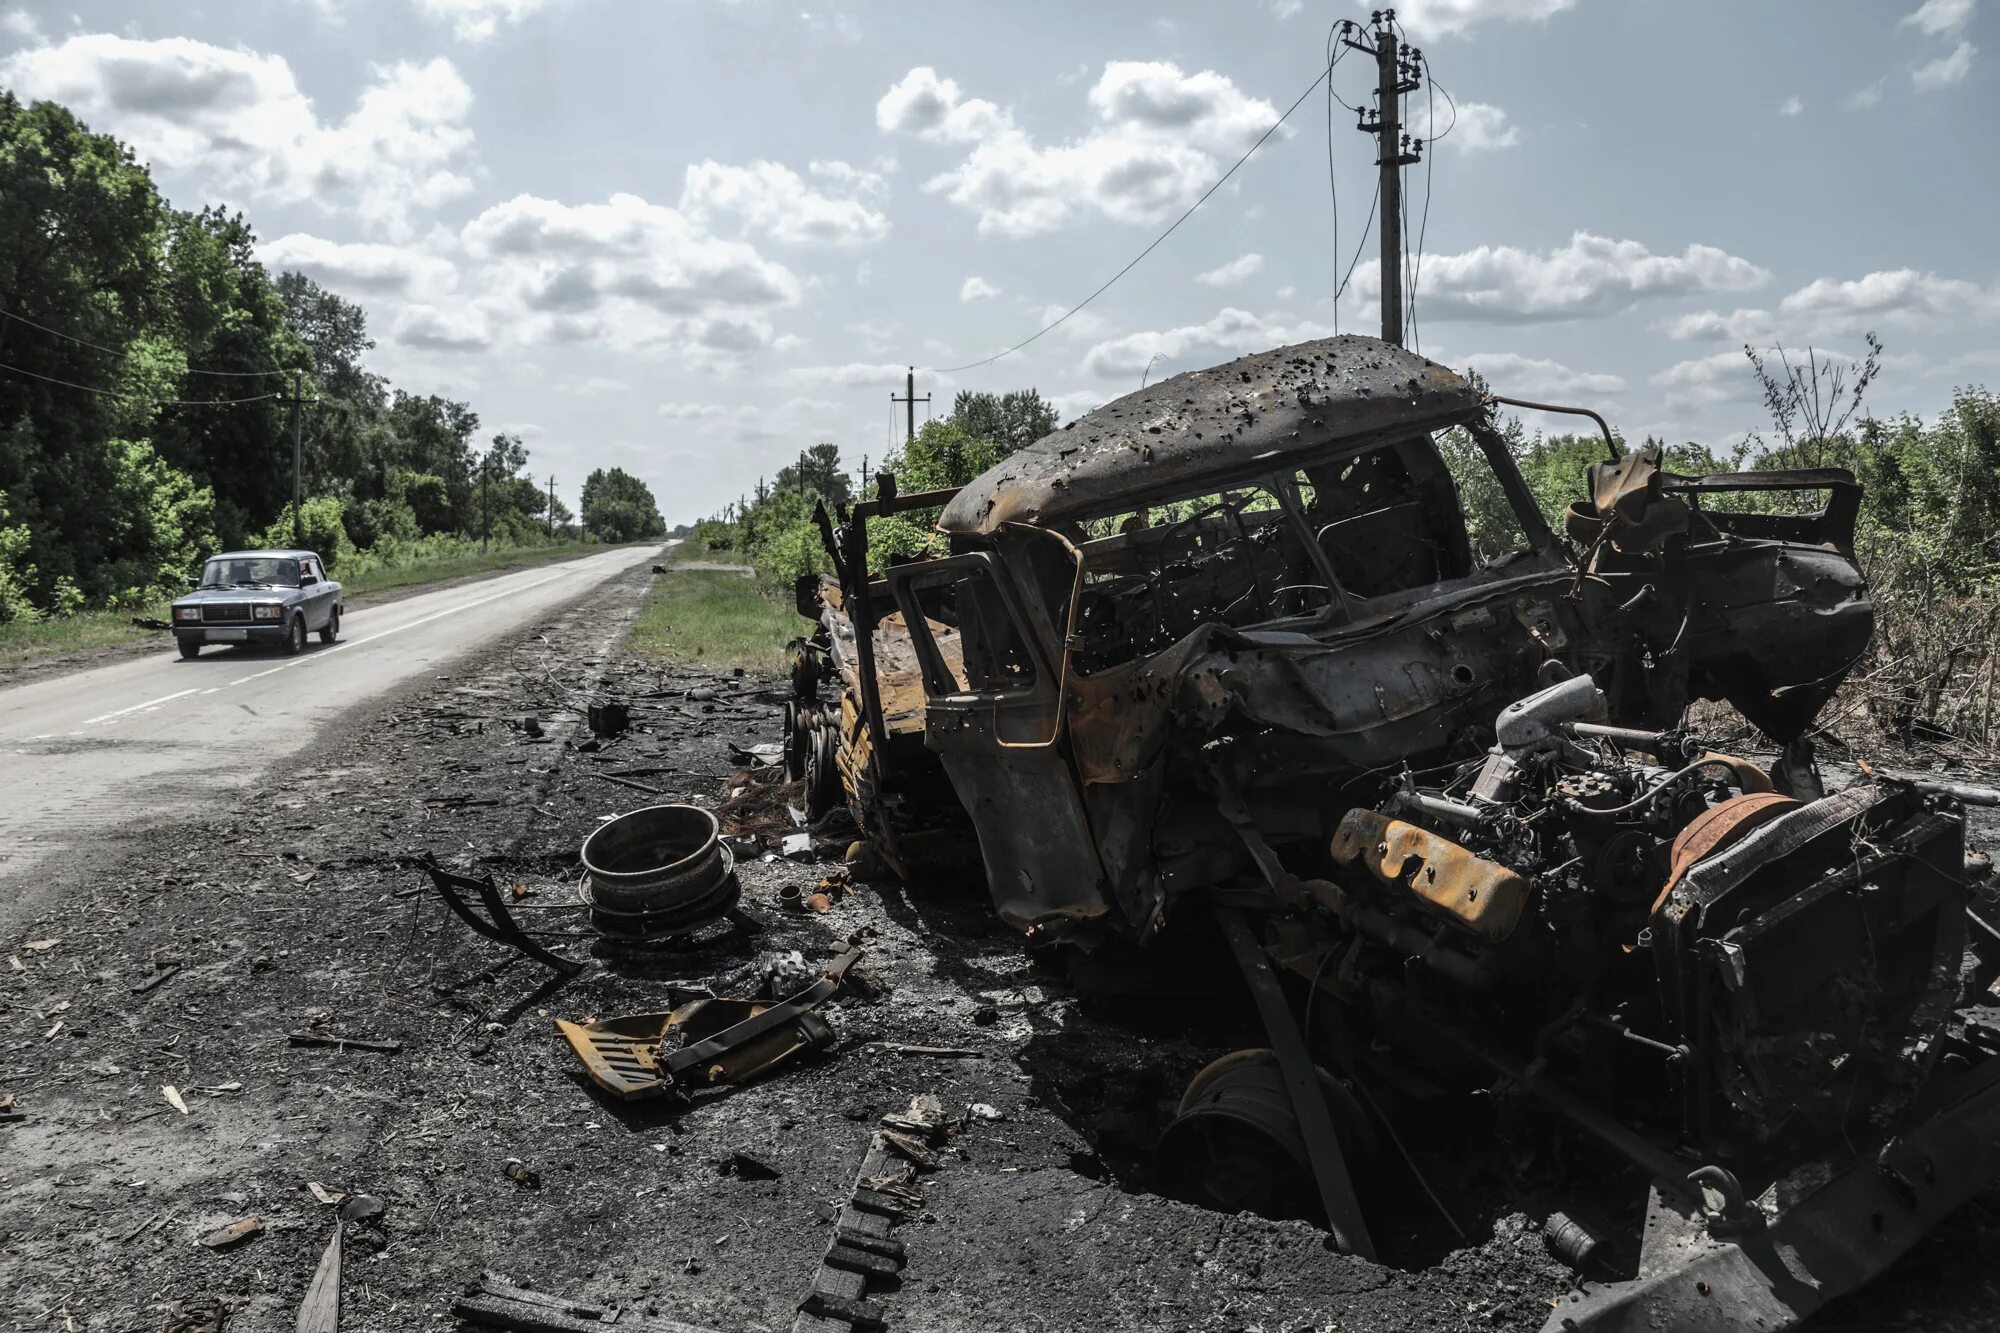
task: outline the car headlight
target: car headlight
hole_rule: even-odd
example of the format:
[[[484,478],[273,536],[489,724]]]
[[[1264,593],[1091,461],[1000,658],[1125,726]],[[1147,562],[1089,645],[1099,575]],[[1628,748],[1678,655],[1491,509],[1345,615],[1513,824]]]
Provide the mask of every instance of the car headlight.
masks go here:
[[[199,606],[174,607],[174,620],[179,621],[199,621],[201,617],[201,611]]]
[[[279,618],[282,610],[281,606],[274,604],[258,604],[253,607],[253,618],[261,620],[274,620]]]

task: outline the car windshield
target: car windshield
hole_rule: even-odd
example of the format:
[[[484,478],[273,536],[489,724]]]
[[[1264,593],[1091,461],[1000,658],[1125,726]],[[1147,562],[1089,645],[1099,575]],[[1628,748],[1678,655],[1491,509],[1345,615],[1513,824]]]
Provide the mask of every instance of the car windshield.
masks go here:
[[[200,586],[206,588],[261,587],[297,587],[299,583],[299,566],[297,560],[275,557],[228,557],[209,560],[205,566]]]

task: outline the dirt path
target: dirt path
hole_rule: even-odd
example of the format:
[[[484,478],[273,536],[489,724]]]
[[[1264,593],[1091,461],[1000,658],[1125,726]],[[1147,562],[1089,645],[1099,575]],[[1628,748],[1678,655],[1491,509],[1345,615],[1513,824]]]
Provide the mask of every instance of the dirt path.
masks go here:
[[[121,856],[63,870],[49,911],[0,943],[0,1086],[27,1118],[0,1128],[0,1328],[158,1331],[213,1300],[228,1319],[177,1328],[287,1331],[334,1223],[307,1184],[379,1197],[387,1211],[348,1232],[343,1333],[444,1327],[451,1296],[485,1269],[581,1299],[726,1330],[789,1329],[877,1117],[929,1092],[967,1123],[925,1182],[923,1210],[897,1231],[909,1249],[902,1288],[876,1296],[891,1329],[1536,1329],[1569,1281],[1522,1217],[1488,1219],[1475,1246],[1445,1253],[1422,1235],[1383,1238],[1429,1266],[1412,1273],[1331,1254],[1313,1227],[1197,1211],[1148,1193],[1147,1147],[1191,1072],[1245,1040],[1255,1020],[1233,1001],[1202,994],[1173,1009],[1088,1000],[1040,966],[990,912],[975,877],[846,892],[824,915],[781,910],[783,888],[816,886],[830,867],[742,856],[745,908],[767,928],[755,938],[723,933],[644,965],[593,955],[585,938],[550,941],[589,965],[569,982],[468,934],[408,864],[424,849],[524,886],[524,915],[556,932],[577,930],[575,848],[601,817],[652,799],[714,802],[737,767],[730,747],[774,739],[784,691],[776,682],[628,667],[614,649],[648,582],[637,570],[471,662],[345,720],[340,740],[283,773],[281,808],[138,829]],[[584,1084],[549,1020],[665,1008],[678,982],[741,991],[746,973],[781,959],[818,967],[852,937],[867,947],[855,991],[827,1008],[838,1042],[827,1054],[685,1110],[608,1104]],[[1992,1294],[1982,1268],[1944,1272],[1981,1242],[1964,1226],[1911,1261],[1900,1312],[1922,1291],[1932,1327],[1988,1316]],[[633,702],[636,730],[606,748],[579,748],[575,706],[603,688]],[[289,1046],[295,1030],[397,1041],[398,1054]],[[197,1239],[248,1215],[264,1229],[231,1248],[207,1249]],[[880,1042],[967,1049],[970,1059],[901,1054]],[[762,1180],[730,1167],[739,1152],[776,1171]]]

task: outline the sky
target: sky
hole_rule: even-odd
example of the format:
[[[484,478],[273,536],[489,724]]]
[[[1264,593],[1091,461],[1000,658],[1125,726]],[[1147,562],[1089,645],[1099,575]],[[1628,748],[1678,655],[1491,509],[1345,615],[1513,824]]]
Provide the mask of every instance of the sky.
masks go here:
[[[620,466],[649,482],[670,524],[711,515],[817,441],[837,442],[849,467],[875,466],[900,437],[904,367],[941,415],[955,391],[1036,388],[1068,418],[1155,379],[1308,337],[1377,330],[1373,144],[1318,91],[1203,205],[1116,285],[1020,352],[968,369],[1074,309],[1216,182],[1320,75],[1329,26],[1367,11],[1315,1],[906,3],[891,0],[0,0],[0,88],[65,103],[93,128],[129,142],[177,206],[221,202],[247,213],[271,269],[299,269],[367,308],[371,366],[401,388],[469,401],[486,431],[516,431],[571,504],[591,467]],[[1744,342],[1858,356],[1870,329],[1886,344],[1871,410],[1936,415],[1957,386],[2000,381],[1999,0],[1412,0],[1397,11],[1441,92],[1412,97],[1411,115],[1436,139],[1406,176],[1412,245],[1421,236],[1412,339],[1432,359],[1481,372],[1498,393],[1597,407],[1624,433],[1728,445],[1766,422]],[[1374,82],[1370,61],[1349,56],[1331,74],[1341,100],[1359,105]]]

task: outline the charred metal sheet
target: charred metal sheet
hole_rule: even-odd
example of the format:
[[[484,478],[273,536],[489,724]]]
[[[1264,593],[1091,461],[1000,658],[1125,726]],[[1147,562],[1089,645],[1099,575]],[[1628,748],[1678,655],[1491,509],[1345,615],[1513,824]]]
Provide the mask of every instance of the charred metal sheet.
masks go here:
[[[1008,522],[1055,523],[1143,503],[1150,497],[1202,489],[1293,465],[1317,452],[1370,436],[1419,434],[1480,414],[1480,396],[1468,381],[1432,361],[1372,338],[1350,335],[1287,346],[1208,369],[1179,374],[1116,400],[1009,457],[960,490],[945,509],[938,527],[949,534],[992,535]]]
[[[1521,873],[1478,856],[1456,842],[1415,825],[1365,808],[1350,811],[1337,830],[1330,850],[1335,863],[1360,867],[1386,887],[1407,890],[1481,937],[1502,941],[1512,934],[1528,904],[1533,882]]]
[[[1883,1272],[1932,1228],[1982,1190],[2000,1164],[2000,1061],[1988,1060],[1942,1091],[1938,1113],[1858,1161],[1844,1156],[1838,1168],[1801,1171],[1774,1184],[1764,1205],[1777,1215],[1767,1224],[1733,1240],[1685,1230],[1649,1235],[1640,1278],[1573,1293],[1552,1312],[1542,1333],[1649,1333],[1661,1329],[1722,1333],[1747,1328],[1782,1330]]]
[[[777,1004],[718,997],[697,999],[665,1012],[633,1015],[582,1023],[558,1019],[556,1025],[595,1084],[623,1100],[637,1100],[668,1095],[685,1096],[701,1088],[749,1081],[801,1052],[825,1048],[833,1039],[832,1029],[813,1011],[836,992],[861,950],[850,945],[813,984]]]

